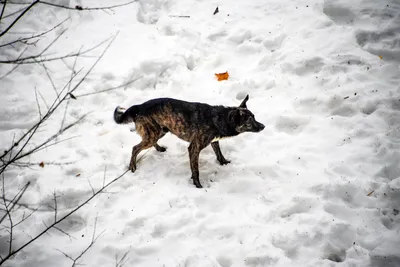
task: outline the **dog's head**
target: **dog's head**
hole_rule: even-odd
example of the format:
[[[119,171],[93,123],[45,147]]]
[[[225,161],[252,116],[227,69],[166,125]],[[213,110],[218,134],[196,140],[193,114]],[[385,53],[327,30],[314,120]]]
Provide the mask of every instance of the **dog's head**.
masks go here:
[[[247,109],[247,105],[246,104],[249,98],[249,94],[246,97],[239,106],[238,108],[234,108],[229,114],[229,119],[230,123],[234,125],[235,128],[238,133],[249,132],[258,132],[262,131],[265,127],[263,124],[255,120],[255,116],[254,115],[251,111]]]

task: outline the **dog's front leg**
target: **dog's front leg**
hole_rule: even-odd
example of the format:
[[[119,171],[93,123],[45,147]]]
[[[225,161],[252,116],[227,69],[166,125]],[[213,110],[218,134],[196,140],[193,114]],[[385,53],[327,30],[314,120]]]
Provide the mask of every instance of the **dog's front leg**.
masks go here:
[[[217,158],[217,159],[221,165],[224,165],[230,163],[230,161],[226,159],[225,158],[222,153],[220,149],[219,143],[217,140],[216,142],[212,142],[211,145]]]
[[[202,188],[202,185],[200,184],[199,177],[199,170],[198,166],[199,156],[201,150],[199,144],[195,142],[192,142],[189,146],[188,151],[189,149],[189,156],[191,169],[193,182],[196,187],[198,188]]]

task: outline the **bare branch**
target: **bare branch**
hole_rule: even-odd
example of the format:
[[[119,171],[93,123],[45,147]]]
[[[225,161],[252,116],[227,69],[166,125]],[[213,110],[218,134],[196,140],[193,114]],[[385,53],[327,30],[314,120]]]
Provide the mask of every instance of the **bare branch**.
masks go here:
[[[38,109],[39,115],[40,120],[42,117],[42,115],[39,101],[38,100],[37,94],[37,90],[35,86],[35,97]]]
[[[23,218],[18,222],[14,224],[14,228],[16,227],[23,222],[33,215],[35,212],[39,210],[40,206],[38,206],[38,207],[32,210],[27,216],[23,216]],[[23,204],[19,204],[19,203],[16,205],[22,206],[28,209],[29,209],[31,208],[26,206]]]
[[[94,227],[92,239],[90,243],[78,256],[74,258],[69,255],[65,253],[60,250],[56,249],[58,251],[64,255],[66,257],[72,261],[72,267],[74,267],[81,264],[77,263],[77,261],[91,248],[100,236],[104,231],[96,237],[95,235],[97,226],[97,218],[96,216]]]
[[[51,144],[44,146],[36,150],[35,152],[42,151],[40,150],[46,149],[50,147],[66,141],[77,138],[78,137],[80,136],[72,136],[72,137],[60,140]],[[71,164],[74,162],[69,162],[71,163],[58,163],[60,164],[54,163],[47,163],[47,165],[60,165],[67,164]],[[37,165],[40,163],[36,164]]]
[[[19,38],[16,40],[12,41],[8,43],[2,44],[1,43],[0,48],[6,46],[12,45],[12,44],[20,42],[24,42],[30,40],[40,37],[41,37],[50,32],[54,30],[60,26],[65,22],[71,18],[69,17],[68,17],[56,25],[52,28],[48,30],[38,34],[33,35],[29,37]]]
[[[38,1],[40,0],[37,0],[33,2],[16,18],[3,32],[0,33],[0,37],[1,37],[9,31],[18,21],[20,19],[35,5],[40,2]]]
[[[40,4],[42,4],[56,7],[61,8],[72,10],[86,11],[95,10],[103,10],[115,8],[125,6],[133,3],[137,1],[138,0],[131,1],[121,4],[111,6],[99,7],[91,7],[93,8],[77,6],[73,7],[66,6],[52,3],[51,2],[43,1],[39,0]],[[20,2],[16,3],[16,2],[9,1],[8,3],[10,4],[19,5],[28,5],[31,3],[25,2]],[[0,3],[2,3],[6,0],[2,0]]]
[[[76,161],[71,161],[67,162],[16,162],[12,163],[12,165],[23,168],[33,166],[38,166],[43,163],[45,165],[50,165],[59,166],[70,165],[76,163]],[[48,146],[41,148],[43,149],[37,150],[39,151],[53,145],[60,143],[60,141],[57,142],[52,144]],[[73,138],[69,138],[61,140],[62,142],[65,141],[75,138],[77,137],[71,137]]]
[[[125,6],[133,3],[137,1],[138,0],[134,0],[121,4],[112,6],[100,7],[95,7],[91,8],[78,6],[72,7],[56,4],[44,1],[38,1],[42,4],[56,7],[61,8],[72,10],[86,11],[91,10],[102,10],[111,9],[113,8]]]
[[[70,256],[62,251],[58,249],[56,249],[57,251],[61,253],[66,257],[72,261],[74,261],[74,259]]]
[[[9,252],[7,253],[11,254],[12,252],[13,231],[13,229],[14,227],[12,217],[6,201],[5,194],[5,178],[3,173],[2,182],[2,198],[4,203],[6,214],[9,220],[10,225],[9,229],[11,229],[7,232],[9,232]]]
[[[24,187],[23,186],[20,190],[14,197],[7,206],[6,201],[7,201],[5,197],[4,184],[4,174],[3,176],[3,199],[6,206],[6,211],[7,209],[11,214],[11,212],[14,207],[19,201],[22,197],[27,189],[30,185],[30,182],[27,182]],[[3,221],[6,216],[5,214],[0,220],[0,224]],[[10,205],[12,206],[8,209],[8,206]]]
[[[38,151],[39,151],[39,149],[46,145],[72,127],[76,125],[82,121],[87,115],[87,114],[84,115],[79,118],[79,119],[74,122],[69,124],[63,128],[58,132],[50,137],[42,143],[34,148],[24,153],[19,155],[19,156],[14,158],[13,161],[19,160],[20,159],[28,155],[30,155]]]
[[[114,90],[122,88],[129,85],[142,78],[144,76],[139,76],[141,77],[136,78],[125,83],[114,87],[112,87],[98,91],[94,92],[81,94],[79,95],[74,95],[78,98],[79,97],[87,96],[91,95],[98,94]]]
[[[68,98],[65,108],[63,117],[60,128],[62,128],[64,125],[66,117],[67,111],[69,105],[69,101],[70,101]],[[75,57],[75,58],[71,71],[71,80],[75,73],[75,69],[78,58],[79,57]],[[71,87],[72,83],[69,83],[68,88],[68,92],[70,92],[71,91]],[[79,54],[82,49],[82,47],[81,47],[78,52]]]
[[[2,20],[5,9],[6,8],[7,0],[4,0],[2,9],[0,15],[0,22]]]
[[[125,264],[127,260],[127,256],[129,253],[129,251],[127,251],[127,253],[126,251],[120,260],[118,260],[118,255],[116,255],[116,263],[115,267],[123,267]]]
[[[75,239],[77,239],[71,235],[60,228],[56,226],[54,226],[54,228],[64,234],[69,237],[70,240]]]
[[[0,261],[0,265],[1,265],[6,261],[10,259],[13,256],[18,253],[33,242],[48,232],[48,231],[59,223],[63,221],[70,216],[80,209],[85,205],[88,203],[99,194],[111,185],[123,177],[129,170],[125,170],[122,174],[115,178],[97,191],[96,191],[94,195],[91,196],[86,200],[71,211],[55,222],[45,228],[43,231],[20,247],[18,249],[14,250],[6,256]],[[92,241],[96,241],[97,238],[96,238]]]
[[[55,190],[53,193],[54,209],[54,220],[56,223],[57,219],[57,198]]]
[[[74,267],[78,265],[77,262],[94,244],[97,240],[102,234],[104,231],[97,236],[96,235],[97,221],[98,217],[96,217],[95,220],[94,228],[91,242],[90,243],[81,253],[81,254],[76,257],[73,262],[72,267]]]
[[[62,56],[54,57],[49,57],[49,55],[43,55],[43,51],[38,54],[17,59],[5,60],[0,60],[1,65],[2,64],[31,64],[41,62],[47,62],[69,58],[78,56],[82,57],[85,54],[92,51],[97,48],[112,38],[107,38],[107,39],[92,47],[86,50],[80,52],[70,53]],[[46,57],[48,58],[43,58],[39,60],[38,57]],[[49,49],[49,45],[45,50],[47,51]],[[55,41],[53,40],[51,44],[52,45]]]
[[[88,177],[87,180],[91,188],[93,194],[95,194],[95,191]]]
[[[20,64],[19,64],[15,66],[9,71],[2,76],[0,77],[0,81],[1,80],[10,74],[14,71],[20,66],[22,65]],[[29,47],[25,47],[25,48],[20,54],[17,59],[18,61],[26,51],[28,48]]]
[[[21,12],[25,9],[25,8],[26,7],[22,8],[16,11],[11,13],[4,16],[3,15],[3,19],[10,17]]]
[[[16,161],[26,156],[30,155],[39,151],[52,141],[69,129],[79,123],[85,118],[87,114],[84,115],[74,122],[68,125],[63,128],[58,132],[50,137],[46,140],[32,149],[24,153],[21,152],[28,143],[37,130],[39,126],[36,127],[27,140],[23,146],[14,157],[4,164],[4,165],[0,166],[0,173],[3,173],[7,167]],[[48,145],[47,147],[51,146],[52,145]]]
[[[44,64],[46,63],[43,63],[34,59],[39,64],[45,71],[46,75],[48,78],[51,84],[54,91],[55,91],[58,102],[59,101],[60,95],[57,91],[57,89],[52,78],[46,65]]]

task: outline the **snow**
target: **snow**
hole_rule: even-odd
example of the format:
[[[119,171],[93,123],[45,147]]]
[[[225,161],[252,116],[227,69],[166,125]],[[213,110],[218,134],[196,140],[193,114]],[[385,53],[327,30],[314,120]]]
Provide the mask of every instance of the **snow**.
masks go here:
[[[249,93],[248,107],[266,127],[261,133],[248,133],[220,142],[222,152],[231,164],[219,166],[211,148],[207,147],[200,155],[200,180],[205,189],[197,189],[192,185],[186,142],[168,134],[159,142],[168,148],[167,153],[159,153],[153,148],[145,152],[136,172],[127,174],[59,226],[73,238],[55,230],[41,237],[8,262],[8,266],[70,266],[72,262],[60,252],[76,257],[89,245],[94,228],[100,236],[91,249],[77,262],[91,266],[111,266],[128,251],[125,266],[239,267],[243,266],[400,266],[400,167],[400,87],[399,2],[394,0],[371,1],[298,0],[245,1],[141,0],[130,5],[105,11],[70,11],[39,5],[24,17],[1,41],[14,40],[18,34],[39,33],[67,18],[64,25],[27,50],[26,55],[38,53],[62,30],[67,30],[48,52],[60,55],[89,48],[117,34],[114,41],[94,70],[76,91],[77,100],[70,100],[65,123],[69,123],[88,113],[83,122],[67,131],[59,140],[75,137],[27,157],[23,162],[46,162],[44,169],[36,165],[26,168],[10,167],[5,174],[6,194],[11,199],[28,180],[32,183],[20,203],[42,204],[39,210],[17,228],[14,243],[15,250],[54,221],[53,192],[56,192],[59,215],[65,214],[92,195],[92,190],[115,178],[127,170],[132,146],[141,142],[132,125],[116,125],[111,116],[116,106],[128,107],[156,97],[171,97],[192,101],[235,106]],[[56,96],[44,69],[35,63],[19,67],[0,81],[0,148],[7,149],[15,136],[19,136],[39,119],[35,90],[50,104]],[[70,78],[75,58],[46,63],[56,87],[60,90]],[[59,130],[65,107],[64,103],[33,139],[33,144],[41,142]],[[106,43],[85,57],[78,58],[75,70],[83,68],[77,77],[82,77],[105,48]],[[108,6],[110,1],[59,1],[63,5]],[[1,48],[1,59],[15,58],[24,46],[18,44],[13,48]],[[125,83],[136,78],[140,79],[123,88],[84,97],[77,96]],[[0,255],[6,255],[8,236],[1,230]],[[227,71],[230,75],[227,81],[218,82],[214,74]],[[13,67],[3,64],[0,69],[0,78]],[[47,105],[39,98],[42,113]],[[23,209],[18,209],[13,216],[22,216]],[[9,12],[20,8],[9,4]],[[219,13],[212,15],[218,5]]]

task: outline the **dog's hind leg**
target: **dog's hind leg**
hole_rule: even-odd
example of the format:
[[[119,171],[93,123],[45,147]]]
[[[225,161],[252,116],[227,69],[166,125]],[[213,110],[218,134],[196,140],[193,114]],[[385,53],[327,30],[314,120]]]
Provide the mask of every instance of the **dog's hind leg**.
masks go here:
[[[138,155],[142,150],[150,148],[152,145],[152,143],[147,140],[140,142],[139,144],[133,147],[132,152],[129,168],[132,172],[135,172],[136,168],[136,160]]]
[[[219,143],[217,140],[216,142],[212,142],[211,145],[217,158],[217,159],[221,165],[225,165],[231,162],[225,158],[222,153],[220,149]]]
[[[168,149],[166,147],[160,146],[160,145],[156,143],[154,146],[155,149],[159,152],[164,152]],[[162,131],[158,139],[160,139],[167,133],[163,131],[163,133]]]
[[[161,135],[161,129],[159,125],[150,123],[145,119],[137,119],[136,123],[135,121],[137,131],[141,136],[142,137],[142,141],[137,145],[133,147],[132,152],[129,168],[133,173],[136,169],[136,162],[138,154],[143,150],[157,145],[157,141]]]

